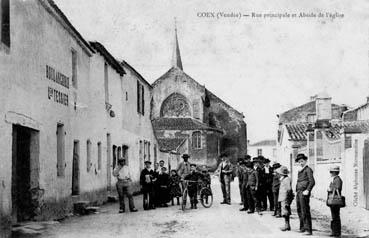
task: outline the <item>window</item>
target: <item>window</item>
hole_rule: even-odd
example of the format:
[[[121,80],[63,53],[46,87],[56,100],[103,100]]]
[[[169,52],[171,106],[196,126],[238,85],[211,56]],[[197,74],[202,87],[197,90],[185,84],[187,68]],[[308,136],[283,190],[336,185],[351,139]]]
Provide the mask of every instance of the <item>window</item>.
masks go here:
[[[257,154],[258,156],[262,156],[262,149],[257,149]]]
[[[127,165],[128,165],[128,161],[129,163],[128,158],[128,149],[129,147],[125,145],[123,145],[122,148],[122,155],[125,160]]]
[[[276,158],[277,156],[277,149],[275,148],[273,148],[273,152],[271,153],[273,153],[273,157]]]
[[[193,132],[192,137],[192,145],[193,149],[201,149],[201,132],[197,131],[198,132]]]
[[[0,20],[1,26],[0,30],[1,32],[1,43],[2,43],[8,47],[10,47],[10,17],[9,4],[9,0],[0,0],[1,2],[0,12],[1,16]]]
[[[148,144],[148,160],[151,161],[151,152],[150,154],[151,147],[150,149],[151,145],[149,141]]]
[[[98,142],[97,145],[97,152],[98,158],[97,162],[98,166],[98,170],[101,170],[102,164],[102,155],[101,142]]]
[[[158,162],[157,161],[157,146],[158,145],[154,144],[154,163]]]
[[[138,80],[137,82],[137,112],[140,114],[144,115],[145,111],[145,100],[144,87]]]
[[[109,103],[109,88],[108,73],[108,65],[106,62],[104,65],[104,81],[105,97],[105,102],[108,103]]]
[[[78,87],[77,78],[77,53],[73,48],[71,52],[72,54],[72,84],[74,88],[77,88]]]
[[[57,127],[57,176],[60,177],[64,177],[65,173],[65,138],[64,125],[62,124],[58,124]]]
[[[128,101],[128,92],[126,92],[126,101]]]
[[[352,137],[347,135],[345,137],[345,149],[352,148]]]
[[[86,160],[87,172],[89,172],[92,166],[91,159],[91,141],[89,140],[87,140],[86,145]]]

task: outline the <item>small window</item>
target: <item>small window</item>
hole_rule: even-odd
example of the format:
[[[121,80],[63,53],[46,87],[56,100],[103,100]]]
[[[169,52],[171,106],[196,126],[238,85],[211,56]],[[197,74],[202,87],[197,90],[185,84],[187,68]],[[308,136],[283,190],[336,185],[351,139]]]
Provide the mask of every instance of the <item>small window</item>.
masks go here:
[[[126,92],[126,101],[128,101],[128,92]]]
[[[65,173],[65,138],[64,125],[62,124],[58,124],[57,127],[57,176],[60,177],[64,177]]]
[[[145,92],[144,87],[137,79],[137,112],[142,115],[144,115],[145,111]]]
[[[201,132],[197,131],[198,132],[193,132],[192,137],[192,145],[193,149],[201,149]]]
[[[258,156],[262,156],[262,149],[257,149],[257,154]]]
[[[0,11],[1,16],[0,20],[1,26],[0,30],[1,32],[1,42],[4,44],[8,47],[10,47],[10,13],[9,0],[1,0],[1,4]]]
[[[101,170],[102,166],[102,153],[101,142],[98,142],[97,144],[98,154],[97,152],[98,158],[98,162],[97,160],[98,164],[98,170]]]
[[[128,154],[128,149],[129,147],[125,145],[123,145],[122,148],[122,155],[125,160],[127,165],[128,165],[129,161]]]
[[[352,137],[351,136],[347,136],[346,134],[345,139],[345,149],[352,148]]]
[[[92,166],[91,159],[91,141],[89,140],[87,140],[86,145],[86,160],[87,172],[89,172]]]

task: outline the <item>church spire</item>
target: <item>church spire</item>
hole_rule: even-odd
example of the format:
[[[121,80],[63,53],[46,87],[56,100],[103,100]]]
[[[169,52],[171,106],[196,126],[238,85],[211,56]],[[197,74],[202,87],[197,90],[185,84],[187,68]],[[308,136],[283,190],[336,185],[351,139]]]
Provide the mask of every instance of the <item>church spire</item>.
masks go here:
[[[179,69],[183,70],[182,61],[181,59],[179,45],[178,40],[177,33],[176,18],[175,21],[175,33],[174,44],[172,60],[172,66],[175,67],[179,68]]]

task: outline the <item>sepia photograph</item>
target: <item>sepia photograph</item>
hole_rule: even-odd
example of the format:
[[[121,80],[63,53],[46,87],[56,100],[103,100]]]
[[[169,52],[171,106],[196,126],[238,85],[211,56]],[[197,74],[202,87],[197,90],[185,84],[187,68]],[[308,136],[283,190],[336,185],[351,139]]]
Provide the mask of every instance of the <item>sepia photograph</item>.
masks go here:
[[[369,238],[369,0],[299,0],[227,0],[0,0],[0,238],[213,238],[322,237]]]

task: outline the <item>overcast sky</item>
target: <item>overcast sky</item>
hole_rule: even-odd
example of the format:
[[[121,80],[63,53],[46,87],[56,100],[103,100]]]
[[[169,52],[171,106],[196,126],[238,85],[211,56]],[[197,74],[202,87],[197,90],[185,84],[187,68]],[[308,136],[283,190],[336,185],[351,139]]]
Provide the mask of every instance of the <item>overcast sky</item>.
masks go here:
[[[249,139],[253,142],[264,139],[275,138],[277,122],[276,115],[290,108],[307,102],[311,96],[324,90],[332,96],[334,103],[355,106],[364,103],[369,93],[368,51],[369,47],[369,1],[361,0],[315,0],[286,0],[282,1],[266,0],[226,0],[154,0],[54,0],[81,34],[88,40],[99,40],[118,59],[125,59],[151,83],[170,69],[173,44],[174,24],[172,19],[177,18],[178,35],[184,71],[235,108],[244,113],[248,128]],[[343,18],[333,20],[329,18],[257,19],[249,17],[220,19],[198,17],[199,12],[218,12],[250,14],[254,12],[263,13],[316,13],[336,12],[345,14]]]

